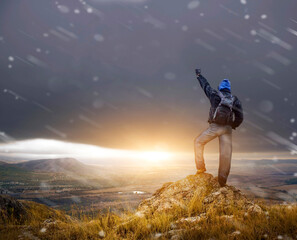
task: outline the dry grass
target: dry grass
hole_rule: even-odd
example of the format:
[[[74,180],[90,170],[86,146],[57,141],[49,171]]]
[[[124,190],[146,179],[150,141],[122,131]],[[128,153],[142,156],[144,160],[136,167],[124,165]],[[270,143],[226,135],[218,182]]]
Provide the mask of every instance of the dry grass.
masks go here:
[[[285,240],[287,236],[296,239],[297,235],[297,205],[268,205],[259,203],[264,211],[260,214],[250,214],[241,210],[240,203],[231,203],[228,209],[213,205],[204,205],[201,197],[194,196],[186,208],[176,208],[167,213],[156,214],[140,218],[130,213],[126,213],[121,216],[118,216],[112,213],[102,214],[95,212],[89,215],[85,215],[74,208],[72,215],[78,217],[69,217],[62,212],[51,209],[43,205],[34,203],[27,203],[30,215],[26,222],[21,223],[10,221],[10,222],[0,226],[0,239],[34,239],[34,237],[41,239],[99,239],[105,235],[104,239],[151,239],[158,233],[163,233],[159,239],[169,239],[168,233],[175,222],[183,217],[197,216],[204,212],[204,216],[200,221],[195,223],[187,222],[180,224],[178,228],[183,229],[181,233],[181,239],[276,239],[281,235]],[[229,218],[223,215],[234,216]]]

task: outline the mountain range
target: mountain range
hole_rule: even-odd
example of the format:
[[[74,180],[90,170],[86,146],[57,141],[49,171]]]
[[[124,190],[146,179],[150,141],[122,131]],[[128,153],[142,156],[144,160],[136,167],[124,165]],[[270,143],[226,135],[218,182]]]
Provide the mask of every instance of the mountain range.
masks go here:
[[[15,168],[18,169],[22,169],[26,171],[40,172],[57,173],[73,174],[86,175],[100,175],[100,169],[102,174],[102,170],[97,166],[93,166],[84,164],[73,158],[57,158],[55,159],[46,159],[34,160],[17,163],[10,163],[0,162],[0,166],[5,167]]]

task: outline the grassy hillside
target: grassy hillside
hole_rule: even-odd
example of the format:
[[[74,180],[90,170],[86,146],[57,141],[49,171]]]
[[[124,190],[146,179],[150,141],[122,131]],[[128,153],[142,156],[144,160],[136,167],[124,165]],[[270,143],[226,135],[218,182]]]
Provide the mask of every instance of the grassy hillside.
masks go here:
[[[23,169],[14,165],[15,164],[0,164],[0,181],[4,182],[9,181],[24,181],[32,179],[32,178],[37,179],[41,179],[43,178],[42,176],[44,175],[37,173],[33,173],[33,172],[29,170]]]
[[[220,188],[214,178],[209,174],[193,175],[173,183],[167,183],[150,198],[143,201],[136,212],[114,213],[109,212],[104,214],[94,211],[87,214],[73,208],[70,217],[63,212],[54,210],[43,205],[31,202],[11,200],[9,205],[6,197],[2,197],[1,210],[0,239],[122,239],[254,239],[295,239],[297,235],[297,206],[293,204],[273,205],[268,205],[263,202],[255,202],[249,199],[239,190],[231,186]],[[18,214],[13,213],[18,210]]]

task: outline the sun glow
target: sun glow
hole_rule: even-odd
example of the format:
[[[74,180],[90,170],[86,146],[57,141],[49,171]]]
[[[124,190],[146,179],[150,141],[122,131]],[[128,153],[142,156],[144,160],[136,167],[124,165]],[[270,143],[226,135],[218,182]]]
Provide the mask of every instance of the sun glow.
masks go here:
[[[97,163],[110,163],[115,160],[120,161],[131,161],[137,164],[142,164],[146,162],[148,164],[159,164],[166,160],[171,160],[173,157],[173,153],[162,151],[142,151],[132,150],[114,149],[85,144],[67,142],[49,139],[30,139],[32,140],[27,140],[12,142],[4,144],[0,144],[0,154],[11,157],[18,158],[25,160],[29,160],[51,158],[61,158],[68,157],[75,158],[82,161]]]
[[[145,151],[140,153],[140,157],[141,157],[146,160],[148,161],[152,161],[156,162],[164,160],[166,160],[170,159],[171,155],[169,152],[152,151]]]

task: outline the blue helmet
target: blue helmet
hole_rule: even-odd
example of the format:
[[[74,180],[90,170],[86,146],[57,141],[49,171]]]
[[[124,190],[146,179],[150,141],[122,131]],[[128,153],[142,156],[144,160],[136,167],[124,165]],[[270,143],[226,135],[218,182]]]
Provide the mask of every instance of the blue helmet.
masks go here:
[[[231,84],[229,80],[227,79],[223,79],[225,80],[222,80],[218,88],[219,90],[226,89],[230,90],[231,92]]]

